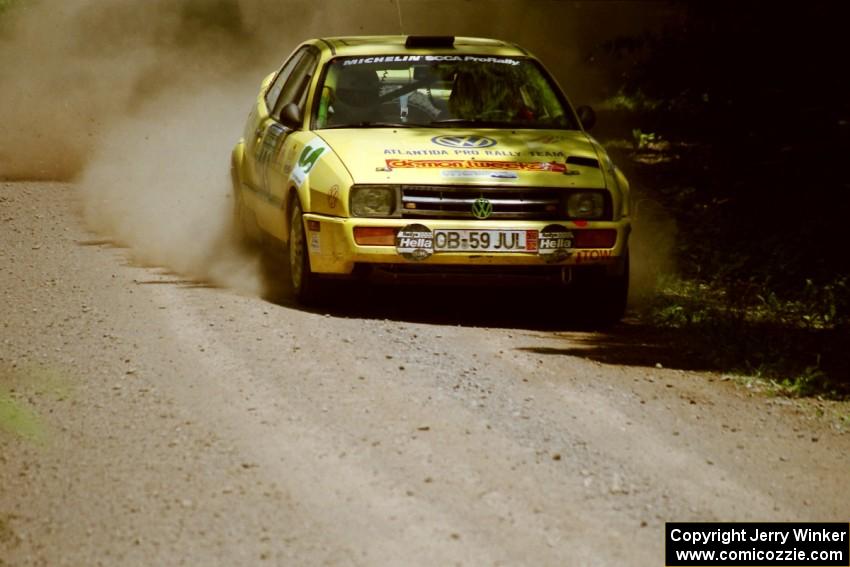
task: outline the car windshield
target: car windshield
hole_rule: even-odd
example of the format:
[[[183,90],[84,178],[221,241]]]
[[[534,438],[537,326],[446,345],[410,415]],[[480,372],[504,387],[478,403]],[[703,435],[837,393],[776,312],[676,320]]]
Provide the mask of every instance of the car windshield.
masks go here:
[[[328,62],[317,92],[320,98],[315,106],[314,125],[315,129],[363,127],[520,128],[577,129],[572,114],[546,74],[534,60],[525,58],[461,55],[389,55],[369,57],[340,57]]]

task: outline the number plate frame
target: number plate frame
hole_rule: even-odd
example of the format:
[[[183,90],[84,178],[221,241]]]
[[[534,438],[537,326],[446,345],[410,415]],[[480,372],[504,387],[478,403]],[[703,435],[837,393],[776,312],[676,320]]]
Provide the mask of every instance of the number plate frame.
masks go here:
[[[539,231],[535,229],[493,229],[489,230],[469,229],[434,229],[433,249],[434,253],[458,252],[467,253],[515,253],[519,252],[534,253],[538,252]]]

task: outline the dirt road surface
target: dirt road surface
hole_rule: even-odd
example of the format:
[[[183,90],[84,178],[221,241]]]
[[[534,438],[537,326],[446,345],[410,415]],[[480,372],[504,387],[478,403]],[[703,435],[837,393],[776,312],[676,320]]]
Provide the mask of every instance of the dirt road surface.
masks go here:
[[[134,265],[128,250],[111,245],[82,227],[76,190],[67,184],[0,184],[0,405],[0,565],[662,565],[664,521],[700,520],[847,521],[850,510],[850,439],[831,404],[766,397],[718,374],[689,368],[683,352],[624,325],[608,333],[590,333],[539,320],[540,306],[502,290],[451,289],[362,292],[345,300],[353,304],[315,313],[196,282],[160,269]]]

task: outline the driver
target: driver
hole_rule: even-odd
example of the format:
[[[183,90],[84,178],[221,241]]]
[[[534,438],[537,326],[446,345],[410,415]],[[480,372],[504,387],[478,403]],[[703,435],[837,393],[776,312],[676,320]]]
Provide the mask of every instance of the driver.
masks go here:
[[[342,69],[337,80],[335,94],[329,114],[329,125],[357,124],[375,120],[378,110],[380,99],[380,82],[375,72],[366,67],[358,66],[352,66]]]
[[[454,80],[452,90],[448,102],[448,110],[451,118],[464,119],[472,120],[479,116],[483,111],[485,107],[483,96],[483,90],[473,74],[465,71],[459,71],[456,75]]]
[[[471,70],[461,70],[456,73],[448,103],[448,109],[451,118],[467,120],[489,120],[522,121],[532,120],[535,116],[525,104],[520,86],[504,77],[499,77]]]

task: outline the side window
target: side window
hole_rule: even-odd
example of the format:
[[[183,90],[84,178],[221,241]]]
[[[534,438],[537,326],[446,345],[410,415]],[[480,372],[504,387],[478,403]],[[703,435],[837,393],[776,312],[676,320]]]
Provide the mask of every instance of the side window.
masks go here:
[[[309,90],[310,83],[316,69],[318,61],[318,56],[312,52],[307,52],[300,60],[285,83],[272,113],[273,117],[278,117],[283,107],[290,103],[295,103],[303,110]]]
[[[307,51],[307,47],[303,47],[290,57],[272,83],[265,96],[266,105],[269,112],[272,112],[288,79]]]

